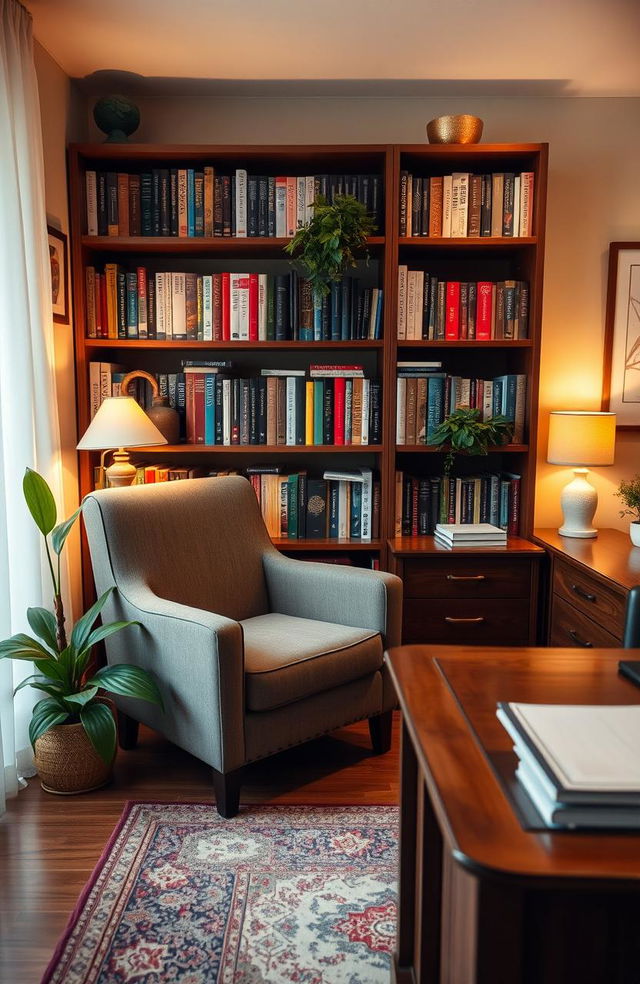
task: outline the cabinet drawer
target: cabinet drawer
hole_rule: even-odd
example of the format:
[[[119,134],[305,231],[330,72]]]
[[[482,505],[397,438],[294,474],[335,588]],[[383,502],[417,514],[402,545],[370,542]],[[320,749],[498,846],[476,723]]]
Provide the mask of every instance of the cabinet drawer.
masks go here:
[[[462,599],[483,598],[524,598],[529,596],[531,585],[531,562],[527,559],[517,560],[513,558],[503,560],[485,556],[467,556],[439,558],[431,562],[424,559],[406,560],[404,570],[404,598],[458,598]]]
[[[607,632],[621,640],[623,633],[624,614],[626,599],[622,594],[583,573],[566,563],[556,559],[554,563],[553,584],[553,592],[558,595],[589,618],[594,620],[604,628]]]
[[[551,630],[549,644],[553,646],[568,647],[607,647],[616,648],[621,646],[620,639],[614,636],[598,623],[594,621],[577,608],[567,602],[560,596],[554,595],[552,601],[552,609]]]
[[[506,606],[502,600],[460,600],[439,598],[431,602],[420,600],[404,600],[403,644],[420,643],[489,645],[529,645],[529,599],[515,600]]]

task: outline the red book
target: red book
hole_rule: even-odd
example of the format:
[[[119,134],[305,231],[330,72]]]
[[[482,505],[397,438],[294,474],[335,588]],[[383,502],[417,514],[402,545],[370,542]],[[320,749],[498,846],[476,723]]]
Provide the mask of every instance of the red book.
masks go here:
[[[194,443],[199,444],[204,444],[205,438],[205,388],[206,382],[204,373],[185,373],[187,380],[190,376],[194,376],[193,383],[194,426]]]
[[[222,273],[221,278],[221,292],[222,324],[222,340],[230,340],[230,273]]]
[[[343,377],[335,377],[334,381],[334,445],[345,445],[345,401],[346,379]]]
[[[214,274],[212,280],[212,338],[217,341],[223,339],[222,318],[222,274]]]
[[[454,281],[447,282],[446,297],[446,313],[445,340],[456,340],[460,338],[460,282]]]
[[[492,301],[494,285],[492,282],[477,282],[476,332],[476,340],[491,340],[492,309]]]
[[[249,341],[258,341],[258,273],[251,273],[249,276]]]

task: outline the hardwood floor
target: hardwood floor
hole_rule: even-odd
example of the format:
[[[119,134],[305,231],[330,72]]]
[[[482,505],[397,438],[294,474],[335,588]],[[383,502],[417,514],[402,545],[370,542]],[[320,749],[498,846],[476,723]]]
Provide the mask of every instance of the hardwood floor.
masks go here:
[[[211,774],[207,766],[143,728],[137,750],[119,753],[113,783],[102,790],[76,797],[62,797],[44,793],[35,777],[18,797],[9,801],[7,812],[0,820],[0,984],[37,984],[83,888],[128,800],[183,801],[213,802]],[[395,714],[392,749],[385,756],[372,756],[367,723],[359,723],[250,767],[242,790],[241,803],[362,804],[395,804],[398,800],[399,715]]]

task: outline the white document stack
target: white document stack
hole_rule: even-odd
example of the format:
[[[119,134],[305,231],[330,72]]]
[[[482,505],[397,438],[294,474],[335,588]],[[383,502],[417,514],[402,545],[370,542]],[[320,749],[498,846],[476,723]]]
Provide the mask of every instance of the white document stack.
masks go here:
[[[488,523],[468,524],[444,524],[438,523],[435,528],[435,540],[442,545],[451,547],[460,546],[502,546],[507,544],[507,535],[505,530]]]
[[[497,716],[513,740],[519,762],[516,774],[544,823],[551,828],[585,828],[640,829],[640,704],[627,706],[551,705],[502,702],[498,704]]]

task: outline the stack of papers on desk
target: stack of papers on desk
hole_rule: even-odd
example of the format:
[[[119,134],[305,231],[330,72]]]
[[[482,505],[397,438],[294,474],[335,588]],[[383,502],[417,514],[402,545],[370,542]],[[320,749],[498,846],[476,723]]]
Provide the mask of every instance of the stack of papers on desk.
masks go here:
[[[452,547],[460,545],[469,546],[497,546],[506,545],[507,541],[506,531],[489,523],[465,524],[444,524],[438,523],[435,528],[435,540],[443,545]]]
[[[519,760],[517,777],[546,825],[552,828],[581,828],[640,829],[640,705],[622,706],[600,705],[549,705],[500,702],[496,714],[514,742],[514,750]]]

